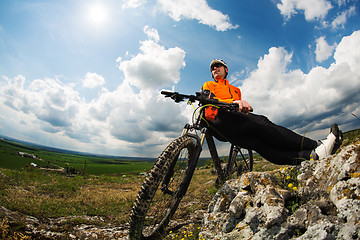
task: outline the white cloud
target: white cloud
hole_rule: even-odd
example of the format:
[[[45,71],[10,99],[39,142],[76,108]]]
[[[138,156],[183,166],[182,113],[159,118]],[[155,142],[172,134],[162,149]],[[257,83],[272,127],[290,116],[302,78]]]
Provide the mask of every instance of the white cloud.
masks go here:
[[[84,78],[83,82],[83,86],[87,88],[95,88],[95,87],[103,85],[105,83],[105,79],[102,76],[95,73],[93,73],[87,72]]]
[[[348,0],[338,0],[334,2],[338,2],[337,3],[338,6],[342,6],[346,4],[347,1],[350,1]]]
[[[141,89],[156,89],[170,86],[177,83],[180,79],[180,69],[186,66],[184,61],[185,51],[177,47],[167,49],[156,42],[153,39],[160,40],[157,31],[146,26],[144,30],[151,39],[143,41],[141,42],[140,51],[136,56],[129,60],[118,60],[120,70],[124,73],[126,81],[130,84]]]
[[[328,59],[333,53],[336,46],[336,42],[334,45],[330,46],[325,39],[325,37],[323,36],[316,39],[316,48],[315,52],[316,56],[316,60],[319,62],[323,62],[323,61]]]
[[[322,19],[326,16],[328,12],[332,7],[331,3],[329,1],[325,0],[281,0],[281,3],[277,4],[277,6],[280,11],[282,15],[288,19],[293,15],[297,13],[297,10],[304,11],[305,18],[307,21],[311,21],[317,19]]]
[[[331,24],[332,28],[336,28],[340,27],[344,28],[344,26],[346,23],[348,18],[356,14],[356,10],[355,6],[351,6],[350,8],[340,14],[333,20]]]
[[[123,4],[122,8],[124,9],[129,8],[137,8],[143,5],[148,1],[146,0],[126,0]]]
[[[226,30],[238,28],[238,25],[232,25],[230,21],[229,16],[224,14],[219,11],[213,9],[207,4],[206,0],[158,0],[159,5],[162,10],[170,15],[175,21],[179,21],[182,19],[196,19],[201,23],[213,27],[219,31],[226,31]]]
[[[351,70],[354,74],[354,76],[359,77],[360,73],[359,71],[360,67],[360,30],[354,32],[349,36],[345,36],[339,44],[335,51],[334,56],[335,61],[336,59],[335,66],[344,64],[349,66]],[[349,83],[349,81],[346,82]]]
[[[74,115],[78,112],[78,103],[80,102],[80,98],[77,92],[73,90],[71,85],[62,85],[60,81],[56,79],[37,79],[31,82],[27,88],[25,88],[25,77],[19,75],[12,79],[8,79],[8,85],[2,88],[1,91],[4,98],[4,104],[16,111],[20,111],[27,114],[31,114],[53,127],[65,127],[70,126]]]
[[[148,35],[149,39],[151,39],[155,41],[156,42],[158,42],[160,39],[157,29],[152,28],[148,26],[145,26],[144,28],[144,32]]]
[[[292,54],[287,52],[284,48],[271,48],[268,54],[259,60],[257,69],[250,74],[249,78],[245,79],[241,87],[244,99],[251,103],[258,114],[263,114],[268,117],[276,123],[296,129],[303,133],[305,132],[328,127],[335,121],[344,125],[354,122],[354,118],[350,113],[354,113],[359,116],[360,88],[360,60],[360,31],[356,31],[351,35],[343,38],[336,48],[334,55],[335,62],[328,68],[316,67],[306,74],[299,69],[291,70],[287,68],[291,62]]]
[[[43,137],[42,142],[43,144],[50,141],[55,138],[59,137],[59,142],[64,142],[67,147],[71,148],[75,146],[74,142],[80,143],[88,141],[79,129],[86,121],[83,117],[83,103],[77,92],[73,89],[74,85],[70,85],[64,84],[57,79],[38,79],[34,80],[28,84],[25,84],[25,77],[19,75],[12,79],[7,78],[8,84],[0,88],[0,93],[1,102],[0,107],[2,115],[5,119],[2,123],[8,127],[3,129],[3,132],[10,132],[13,138],[20,134],[22,139],[27,136],[30,140],[36,141],[41,136]],[[68,140],[76,134],[76,139]]]

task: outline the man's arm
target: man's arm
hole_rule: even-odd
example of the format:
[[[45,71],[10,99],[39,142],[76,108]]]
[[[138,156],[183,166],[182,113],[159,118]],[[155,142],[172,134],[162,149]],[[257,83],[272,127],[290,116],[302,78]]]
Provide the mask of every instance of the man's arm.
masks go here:
[[[247,114],[251,111],[252,107],[247,101],[241,100],[236,100],[232,102],[235,103],[239,105],[239,111],[242,112],[246,113]]]

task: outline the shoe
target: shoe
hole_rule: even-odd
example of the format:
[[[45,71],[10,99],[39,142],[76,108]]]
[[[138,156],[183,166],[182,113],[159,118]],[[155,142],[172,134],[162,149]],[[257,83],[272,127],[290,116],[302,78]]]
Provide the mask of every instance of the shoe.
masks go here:
[[[320,143],[316,149],[315,148],[315,153],[318,155],[319,159],[322,159],[327,157],[331,155],[332,154],[334,149],[336,150],[334,147],[337,142],[337,148],[341,145],[342,137],[339,136],[341,136],[341,132],[339,129],[337,124],[333,124],[331,128],[330,129],[330,133],[325,140],[319,141]]]
[[[343,138],[343,134],[341,130],[340,129],[338,139],[336,139],[333,149],[331,154],[335,154],[338,149],[339,149],[342,144]]]

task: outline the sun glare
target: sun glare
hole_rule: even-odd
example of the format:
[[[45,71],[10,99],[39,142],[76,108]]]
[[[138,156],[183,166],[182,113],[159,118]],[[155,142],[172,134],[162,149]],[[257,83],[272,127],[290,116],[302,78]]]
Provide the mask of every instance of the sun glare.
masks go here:
[[[95,27],[100,27],[102,26],[108,21],[109,15],[108,9],[102,4],[100,3],[94,3],[90,5],[89,5],[87,9],[87,18],[90,23]]]

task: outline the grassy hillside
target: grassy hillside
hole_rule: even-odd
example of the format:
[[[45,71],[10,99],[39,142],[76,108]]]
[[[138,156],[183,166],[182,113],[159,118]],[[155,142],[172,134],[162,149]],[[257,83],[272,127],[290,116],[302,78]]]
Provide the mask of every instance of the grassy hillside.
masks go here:
[[[69,168],[80,171],[84,171],[88,174],[93,174],[97,175],[102,174],[120,174],[137,173],[146,171],[152,167],[153,163],[152,161],[139,161],[110,157],[105,157],[73,154],[65,152],[59,152],[44,150],[34,147],[32,147],[2,139],[0,142],[0,168],[17,169],[21,169],[31,163],[36,163],[39,167],[52,169]],[[18,154],[21,152],[31,154],[39,158],[37,159],[27,157],[23,157]]]

